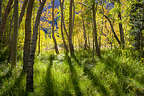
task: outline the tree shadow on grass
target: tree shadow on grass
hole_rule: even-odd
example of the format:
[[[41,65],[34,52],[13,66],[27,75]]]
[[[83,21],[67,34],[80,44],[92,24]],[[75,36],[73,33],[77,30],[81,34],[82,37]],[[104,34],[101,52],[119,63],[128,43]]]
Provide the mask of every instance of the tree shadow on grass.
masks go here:
[[[102,58],[101,59],[102,63],[103,61],[105,65],[105,70],[108,70],[113,72],[114,71],[118,79],[118,83],[112,83],[112,86],[111,86],[113,90],[114,90],[116,95],[118,96],[122,96],[122,95],[130,93],[130,91],[134,91],[133,88],[134,90],[134,86],[129,86],[129,82],[125,79],[129,78],[133,78],[137,73],[134,69],[126,64],[120,64],[120,63],[116,61],[112,58],[108,56],[106,59]],[[137,81],[140,83],[142,82]]]
[[[109,92],[101,82],[98,76],[95,74],[88,68],[84,66],[84,74],[87,75],[89,80],[91,80],[94,85],[97,89],[99,93],[103,96],[110,96],[110,93]]]
[[[88,78],[89,79],[90,79],[95,86],[102,96],[110,96],[109,92],[108,91],[105,87],[100,81],[99,77],[97,77],[95,73],[94,75],[93,73],[88,67],[84,66],[84,72],[86,76],[87,74]],[[77,59],[75,55],[73,55],[72,58],[77,62],[79,66],[82,65],[78,59]]]
[[[70,89],[68,85],[69,85],[69,82],[67,82],[66,84],[65,82],[65,87],[63,91],[62,92],[61,96],[73,96],[71,92],[70,93]]]
[[[112,88],[114,90],[114,94],[117,96],[122,96],[125,92],[123,91],[127,91],[121,88],[119,87],[121,87],[121,83],[122,83],[126,82],[122,80],[123,75],[122,77],[121,73],[119,73],[119,70],[118,72],[120,66],[118,64],[118,62],[117,62],[110,57],[105,58],[107,59],[101,58],[101,60],[105,65],[105,69],[104,69],[106,72],[109,71],[113,72],[113,69],[118,79],[118,82],[120,83],[112,82],[111,86],[111,90]]]
[[[25,77],[25,75],[23,71],[22,71],[19,76],[19,77],[16,78],[14,82],[14,85],[9,87],[2,95],[3,96],[27,96],[27,92],[25,90],[24,86],[20,85],[23,83],[21,82]]]
[[[47,71],[45,79],[45,85],[44,85],[45,87],[44,92],[45,90],[44,96],[56,96],[56,93],[54,93],[54,87],[52,77],[51,69],[53,64],[54,56],[52,55],[51,54],[49,60],[50,58],[50,62],[47,68]]]
[[[77,58],[75,54],[73,54],[72,57],[76,62],[80,67],[82,65],[78,59]]]
[[[75,69],[72,64],[71,59],[68,55],[66,55],[66,59],[68,64],[69,64],[70,71],[70,75],[74,88],[76,95],[77,96],[83,96],[83,95],[79,86],[79,82],[76,70]]]

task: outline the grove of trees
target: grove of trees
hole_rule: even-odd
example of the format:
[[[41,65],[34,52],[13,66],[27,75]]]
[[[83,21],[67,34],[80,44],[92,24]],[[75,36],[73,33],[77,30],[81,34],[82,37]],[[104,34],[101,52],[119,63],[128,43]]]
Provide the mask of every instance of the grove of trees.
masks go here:
[[[0,0],[0,96],[32,96],[40,94],[36,96],[143,96],[144,94],[144,44],[144,0]]]

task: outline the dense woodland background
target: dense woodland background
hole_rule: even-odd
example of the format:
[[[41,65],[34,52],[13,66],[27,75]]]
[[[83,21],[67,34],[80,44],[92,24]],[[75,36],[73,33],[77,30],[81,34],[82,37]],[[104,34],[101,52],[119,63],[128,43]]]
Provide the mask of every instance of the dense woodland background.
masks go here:
[[[0,96],[144,96],[144,0],[0,0]]]

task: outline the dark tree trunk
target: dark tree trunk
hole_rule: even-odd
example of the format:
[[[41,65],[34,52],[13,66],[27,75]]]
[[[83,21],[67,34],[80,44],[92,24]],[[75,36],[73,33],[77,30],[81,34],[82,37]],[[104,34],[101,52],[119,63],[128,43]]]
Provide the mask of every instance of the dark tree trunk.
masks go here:
[[[31,22],[32,12],[34,1],[35,0],[29,0],[28,5],[26,18],[25,25],[25,35],[24,50],[24,56],[23,54],[24,58],[23,56],[24,71],[27,72],[26,83],[26,89],[29,93],[29,91],[32,92],[33,92],[33,65],[29,62],[31,62],[30,51],[31,37]]]
[[[33,68],[35,56],[36,49],[37,43],[38,31],[38,27],[40,23],[40,19],[42,12],[43,9],[45,4],[46,0],[43,0],[41,3],[39,8],[37,14],[34,26],[33,27],[33,32],[32,41],[30,49],[30,64],[29,62],[30,66],[29,66],[31,70],[30,70],[32,73],[31,72],[32,76],[30,76],[31,78],[30,77],[30,82],[32,82],[33,83]],[[33,84],[29,87],[32,88],[34,87],[32,87],[33,85]],[[34,90],[29,90],[32,91]]]
[[[63,1],[59,0],[61,9],[61,33],[64,46],[66,52],[68,52],[68,47],[67,47],[64,35],[63,30],[63,24],[64,20],[63,11],[64,0]]]
[[[13,15],[10,21],[10,25],[9,36],[9,41],[8,39],[9,47],[9,55],[10,53],[8,60],[9,64],[11,60],[11,53],[12,55],[11,51],[13,51],[12,48],[13,45],[12,42],[13,44],[12,35],[13,24],[14,18],[14,12]]]
[[[87,38],[85,25],[84,17],[82,15],[82,21],[83,25],[82,23],[83,27],[83,31],[84,41],[85,42],[84,45],[84,49],[87,49],[88,45],[87,44]]]
[[[74,53],[74,49],[72,41],[72,37],[73,29],[73,5],[74,1],[72,0],[70,0],[69,14],[69,39],[68,37],[70,51],[71,55],[75,54]]]
[[[121,40],[121,45],[123,49],[125,47],[124,34],[122,24],[123,23],[119,23],[120,36]],[[122,20],[121,17],[121,13],[119,12],[118,16],[120,20]]]
[[[98,37],[97,39],[98,35],[97,37],[97,31],[96,18],[96,12],[97,8],[95,7],[97,6],[94,1],[92,6],[93,18],[93,29],[94,39],[96,50],[97,55],[100,57],[101,57],[100,50],[98,42]]]
[[[108,21],[111,27],[112,33],[113,33],[115,38],[120,46],[121,44],[121,43],[119,39],[114,30],[111,20],[105,15],[104,16]]]
[[[72,30],[74,28],[75,20],[75,5],[74,0],[73,1],[73,21],[72,25],[73,23]]]
[[[54,47],[55,47],[56,54],[59,54],[59,52],[56,39],[54,33],[55,33],[54,26],[54,16],[55,18],[54,14],[55,16],[54,11],[55,8],[54,7],[55,0],[53,0],[52,5],[52,35],[54,43]]]
[[[1,28],[0,33],[0,39],[4,42],[2,43],[6,43],[7,40],[5,39],[7,38],[6,35],[5,30],[7,19],[8,16],[12,8],[13,0],[9,0],[7,5],[6,8],[4,15],[2,17],[2,24],[0,30]]]
[[[24,16],[25,10],[27,6],[28,0],[24,0],[24,1],[21,11],[19,19],[19,27],[21,23]]]
[[[124,48],[125,47],[125,43],[124,36],[123,27],[121,22],[119,22],[119,27],[120,35],[121,43],[121,47]],[[120,11],[119,9],[118,16],[119,20],[122,21],[121,10]],[[121,8],[121,5],[120,0],[118,0],[119,5],[120,10]]]
[[[0,0],[0,27],[1,29],[2,21],[2,1],[4,0]],[[0,51],[2,48],[2,33],[0,28]]]
[[[37,14],[34,26],[33,27],[33,34],[31,48],[31,53],[30,51],[31,55],[31,65],[33,65],[34,64],[35,54],[37,43],[38,31],[38,27],[40,23],[40,19],[42,12],[43,9],[46,2],[46,0],[43,0],[41,3],[39,8]],[[40,33],[39,32],[39,34],[40,34]]]
[[[40,31],[40,25],[39,27],[39,36],[38,49],[38,55],[40,55],[41,46],[40,45],[41,41],[40,43],[41,38]]]
[[[64,30],[68,39],[69,35],[66,28],[64,20],[64,14],[63,16],[63,24]]]
[[[13,68],[16,64],[17,60],[17,44],[18,30],[18,0],[14,0],[14,30],[12,38],[12,42],[11,51],[11,62]]]
[[[0,27],[1,29],[2,19],[2,1],[4,0],[0,0]]]
[[[111,31],[108,30],[106,23],[105,21],[105,28],[108,34],[110,32],[110,35],[113,41],[113,34],[112,36]],[[111,50],[113,46],[112,47],[113,44],[112,43],[114,42],[110,41]],[[108,41],[109,39],[107,35],[103,35],[107,38]]]
[[[63,18],[62,19],[63,27],[67,37],[68,39],[69,35],[66,28],[65,24],[64,13],[64,12],[61,13],[61,14]],[[64,5],[64,1],[66,0],[63,0],[63,7]],[[63,9],[61,10],[63,11]]]

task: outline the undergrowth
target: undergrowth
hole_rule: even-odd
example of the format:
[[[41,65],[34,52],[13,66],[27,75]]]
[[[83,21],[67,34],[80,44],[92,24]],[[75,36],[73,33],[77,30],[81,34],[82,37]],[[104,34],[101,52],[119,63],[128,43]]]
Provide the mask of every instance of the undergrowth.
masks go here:
[[[5,66],[1,66],[1,69],[6,69],[1,71],[0,72],[0,96],[55,96],[144,96],[144,65],[142,59],[141,59],[137,56],[133,57],[134,52],[129,51],[131,50],[126,50],[114,49],[116,50],[112,50],[102,51],[102,57],[98,58],[95,54],[94,58],[93,55],[91,51],[87,51],[83,50],[76,51],[74,56],[69,56],[62,53],[58,55],[53,55],[53,53],[46,53],[36,57],[34,67],[34,92],[32,93],[27,93],[25,90],[25,75],[23,75],[22,70],[22,62],[20,61],[15,69],[11,70],[12,71],[10,75],[6,76],[6,75],[9,71],[9,68]]]

